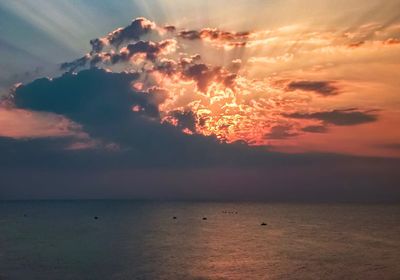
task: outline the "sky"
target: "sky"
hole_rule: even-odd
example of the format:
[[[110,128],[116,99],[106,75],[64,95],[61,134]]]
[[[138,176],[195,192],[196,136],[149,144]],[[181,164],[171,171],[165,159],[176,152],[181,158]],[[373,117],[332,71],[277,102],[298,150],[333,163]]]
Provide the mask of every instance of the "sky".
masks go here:
[[[400,149],[400,0],[374,1],[315,1],[273,0],[227,1],[167,1],[23,0],[14,1],[0,0],[0,199],[84,198],[180,199],[203,200],[355,201],[391,201],[400,199],[399,177]]]

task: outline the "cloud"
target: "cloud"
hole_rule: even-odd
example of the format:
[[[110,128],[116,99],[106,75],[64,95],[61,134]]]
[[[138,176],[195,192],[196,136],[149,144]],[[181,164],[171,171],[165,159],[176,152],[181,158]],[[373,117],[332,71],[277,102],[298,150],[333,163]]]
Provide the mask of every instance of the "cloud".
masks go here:
[[[194,113],[190,111],[176,111],[171,114],[171,117],[176,119],[177,121],[177,126],[183,129],[188,129],[193,132],[194,131],[196,130],[196,121]]]
[[[114,146],[137,158],[134,164],[153,165],[173,165],[180,162],[191,165],[201,164],[205,162],[212,164],[234,157],[238,157],[240,152],[244,155],[255,153],[245,144],[223,144],[214,137],[208,137],[201,135],[188,135],[182,132],[185,128],[194,131],[195,124],[192,112],[172,112],[171,116],[177,119],[177,126],[162,122],[158,106],[163,101],[165,92],[161,89],[152,87],[148,92],[136,91],[132,85],[140,76],[136,73],[113,73],[94,68],[88,70],[84,70],[76,74],[67,73],[60,77],[51,80],[45,78],[36,80],[31,83],[17,87],[11,99],[17,109],[32,112],[36,114],[58,114],[73,123],[77,123],[84,133],[101,149],[108,148]],[[62,149],[82,149],[91,141],[67,141],[67,145]],[[56,141],[57,145],[61,145],[63,141]],[[43,134],[43,139],[50,135]],[[68,133],[60,136],[70,136]],[[221,159],[217,158],[222,155]]]
[[[300,135],[299,134],[294,132],[289,132],[293,129],[292,128],[291,126],[279,125],[271,128],[270,132],[265,135],[266,138],[269,139],[279,139],[279,140],[288,138],[296,136]]]
[[[376,114],[372,114],[371,112],[366,112],[360,111],[356,109],[351,108],[351,109],[324,111],[309,113],[296,113],[286,114],[284,115],[290,118],[301,119],[314,119],[322,121],[327,124],[332,124],[340,126],[349,126],[362,124],[377,121],[378,118]]]
[[[181,38],[191,40],[201,39],[216,42],[220,42],[222,46],[237,47],[245,46],[245,41],[249,36],[250,32],[230,32],[217,29],[205,28],[199,31],[193,30],[182,30],[175,34],[177,27],[170,25],[165,26],[161,29],[153,22],[144,18],[135,18],[129,26],[123,28],[119,28],[111,32],[104,37],[90,40],[90,45],[92,46],[92,50],[84,56],[73,61],[62,63],[60,67],[63,70],[75,71],[79,68],[85,68],[90,61],[90,66],[95,66],[100,62],[104,62],[109,61],[113,64],[126,61],[134,55],[138,53],[143,53],[147,55],[147,59],[154,60],[161,50],[176,43],[175,38]],[[143,36],[154,31],[162,39],[166,30],[167,32],[167,38],[161,42],[140,41]],[[173,39],[169,38],[172,33]],[[218,43],[216,46],[220,46]]]
[[[79,74],[65,73],[60,77],[52,79],[44,78],[38,79],[26,85],[21,85],[15,89],[13,100],[17,107],[40,111],[51,111],[57,113],[70,115],[77,114],[90,114],[86,111],[92,106],[103,106],[103,110],[115,106],[124,102],[140,99],[139,95],[135,96],[128,96],[131,92],[130,83],[138,78],[138,74],[134,73],[113,73],[98,69],[82,70]],[[117,92],[113,93],[114,89]],[[101,114],[100,109],[98,114]]]
[[[80,68],[85,68],[89,62],[90,67],[94,67],[100,63],[105,63],[109,62],[111,65],[115,64],[129,61],[134,55],[140,54],[144,55],[145,59],[152,61],[156,60],[157,56],[161,53],[166,51],[170,48],[173,48],[176,42],[172,39],[168,39],[160,42],[144,41],[140,41],[133,43],[128,44],[126,47],[122,48],[117,52],[114,51],[110,52],[104,52],[90,55],[88,54],[78,59],[71,62],[66,62],[61,64],[60,69],[63,70],[74,71]]]
[[[125,61],[136,53],[146,53],[149,58],[154,56],[158,48],[163,48],[162,44],[158,45],[152,42],[136,42],[143,36],[149,33],[156,28],[156,24],[147,19],[141,17],[133,20],[129,26],[123,28],[119,28],[111,32],[107,36],[100,38],[96,38],[89,41],[92,49],[89,53],[82,57],[70,62],[65,62],[61,64],[60,69],[63,70],[75,71],[79,68],[84,68],[90,61],[90,66],[94,66],[106,59],[112,60],[115,63],[121,61]],[[127,45],[129,48],[127,52],[123,52],[116,54],[113,52],[102,52],[105,47],[112,46],[119,49],[122,44],[132,42],[132,41],[136,43]]]
[[[88,137],[82,130],[81,126],[65,117],[57,114],[45,112],[38,112],[8,107],[4,105],[0,105],[0,137],[7,137],[17,139],[42,138],[43,137],[74,137],[78,139],[84,139]]]
[[[170,46],[174,45],[175,41],[173,40],[166,40],[158,43],[156,43],[149,41],[140,41],[132,44],[128,44],[124,50],[117,54],[113,54],[109,55],[112,64],[129,60],[133,55],[137,54],[141,54],[145,55],[146,59],[151,60],[155,60],[158,54],[159,54]]]
[[[196,40],[201,38],[200,36],[200,32],[199,32],[195,30],[183,30],[179,32],[179,37],[190,40]]]
[[[81,68],[85,67],[90,58],[88,55],[86,55],[82,57],[70,62],[65,62],[60,65],[60,69],[63,70],[75,71],[76,70],[79,68]]]
[[[213,41],[228,41],[243,40],[247,39],[250,35],[252,33],[248,32],[233,32],[225,31],[213,28],[204,28],[199,31],[195,30],[183,30],[178,33],[178,36],[184,39],[192,40],[203,39],[207,39]],[[237,43],[241,42],[246,43],[243,41],[238,41]]]
[[[196,63],[196,58],[184,61],[182,60],[180,64],[182,68],[182,74],[184,78],[189,79],[196,81],[197,87],[200,91],[205,92],[208,88],[211,83],[214,82],[222,83],[226,88],[232,88],[234,84],[238,74],[233,73],[228,70],[218,66],[214,67],[208,65],[203,63]]]
[[[190,79],[194,79],[197,83],[199,90],[204,91],[205,91],[209,83],[214,77],[217,74],[218,70],[217,68],[213,69],[211,69],[205,64],[192,64],[194,65],[189,65],[184,71],[184,76],[190,78]]]
[[[356,48],[364,45],[365,43],[364,41],[360,41],[358,42],[352,43],[348,45],[350,48]]]
[[[303,126],[302,131],[312,133],[326,133],[328,130],[326,126],[320,125],[311,125],[309,126],[304,127]]]
[[[144,122],[153,118],[158,118],[159,114],[155,100],[149,94],[142,92],[137,92],[132,89],[131,83],[138,79],[139,75],[134,73],[111,73],[104,70],[94,68],[82,71],[77,74],[67,73],[60,77],[51,80],[46,78],[36,80],[29,84],[21,86],[16,88],[13,98],[15,106],[22,109],[40,112],[48,112],[65,116],[73,121],[83,125],[83,127],[98,136],[109,136],[114,135],[107,129],[116,129],[133,118],[143,117]],[[136,113],[131,112],[134,105],[140,106],[142,110]]]
[[[176,31],[176,27],[172,25],[167,25],[163,27],[165,31],[166,30],[167,32],[171,32],[172,33]]]
[[[323,96],[331,96],[339,94],[339,90],[337,86],[334,85],[334,82],[330,81],[293,81],[288,84],[288,90],[298,90],[315,92],[316,93]]]
[[[91,40],[90,42],[92,46],[92,52],[97,53],[101,51],[105,45],[110,44],[114,46],[119,47],[122,43],[133,40],[139,40],[141,36],[142,36],[148,33],[156,27],[154,23],[149,20],[145,18],[135,18],[130,25],[124,28],[119,28],[113,31],[103,38]]]
[[[230,32],[217,29],[205,28],[199,31],[193,30],[182,30],[175,34],[177,27],[170,25],[164,26],[161,31],[154,22],[142,17],[134,19],[130,25],[126,27],[114,30],[104,37],[90,40],[90,44],[93,48],[89,53],[82,57],[73,61],[62,63],[60,67],[63,70],[75,71],[79,68],[84,68],[89,61],[92,67],[103,61],[110,60],[112,64],[126,61],[132,56],[137,53],[145,53],[148,60],[154,60],[157,54],[176,40],[168,38],[162,42],[139,41],[143,36],[154,31],[162,37],[165,32],[172,34],[177,38],[192,40],[200,39],[213,41],[221,43],[231,47],[241,47],[246,45],[245,41],[249,36],[251,32]],[[128,44],[125,48],[120,49],[123,44]],[[104,52],[104,48],[109,50]]]
[[[200,40],[204,42],[209,42],[213,46],[218,48],[231,49],[246,47],[248,38],[252,34],[249,32],[233,32],[225,31],[213,28],[204,28],[199,31],[195,30],[181,30],[177,36],[182,39],[194,41]]]
[[[395,45],[400,44],[400,39],[398,38],[390,38],[386,40],[385,39],[384,44],[389,45]]]

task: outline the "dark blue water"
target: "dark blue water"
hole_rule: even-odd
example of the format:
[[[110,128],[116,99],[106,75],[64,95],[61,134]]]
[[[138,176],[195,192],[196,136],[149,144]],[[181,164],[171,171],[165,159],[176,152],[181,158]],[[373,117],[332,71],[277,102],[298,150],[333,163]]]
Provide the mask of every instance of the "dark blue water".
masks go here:
[[[148,203],[112,201],[73,201],[67,202],[0,202],[0,279],[195,279],[400,279],[400,206],[337,204],[315,205],[297,204],[219,203]],[[268,226],[259,226],[265,221]]]

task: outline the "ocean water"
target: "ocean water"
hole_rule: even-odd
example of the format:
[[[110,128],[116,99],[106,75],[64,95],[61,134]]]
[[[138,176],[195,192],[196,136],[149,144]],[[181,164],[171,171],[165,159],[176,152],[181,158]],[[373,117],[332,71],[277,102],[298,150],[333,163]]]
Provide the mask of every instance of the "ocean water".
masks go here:
[[[119,201],[58,201],[52,202],[39,201],[35,202],[0,202],[0,279],[76,280],[83,279],[384,279],[400,279],[400,205],[305,204],[219,203],[174,203]],[[260,226],[263,221],[268,226]]]

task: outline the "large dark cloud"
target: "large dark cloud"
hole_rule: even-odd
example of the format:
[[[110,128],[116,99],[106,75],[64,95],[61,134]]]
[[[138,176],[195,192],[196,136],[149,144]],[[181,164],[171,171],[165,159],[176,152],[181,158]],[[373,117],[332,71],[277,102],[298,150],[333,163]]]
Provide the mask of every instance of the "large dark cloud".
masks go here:
[[[44,78],[35,80],[34,82],[16,88],[13,99],[17,107],[27,109],[38,111],[46,111],[65,115],[77,121],[92,122],[99,122],[112,121],[115,119],[121,119],[131,112],[131,106],[135,105],[139,105],[143,107],[148,115],[157,116],[158,114],[156,104],[151,104],[149,96],[144,93],[134,92],[130,84],[140,76],[135,73],[113,73],[103,70],[94,68],[89,70],[82,71],[77,74],[67,73],[58,78],[52,79]]]
[[[150,132],[159,116],[157,100],[153,96],[146,93],[133,91],[131,83],[138,78],[138,74],[126,73],[111,73],[96,68],[82,71],[77,74],[67,73],[60,77],[52,80],[46,79],[39,79],[27,85],[16,88],[14,96],[14,102],[17,107],[30,110],[50,112],[66,116],[75,122],[83,125],[84,129],[93,137],[124,144],[130,141],[147,141],[141,137],[144,131]],[[132,111],[132,106],[140,106],[141,110],[137,112]],[[130,137],[136,133],[138,137]],[[142,134],[137,132],[142,130]]]
[[[315,92],[316,93],[323,96],[328,96],[337,95],[339,92],[339,88],[333,84],[335,83],[331,81],[293,81],[288,84],[288,89],[291,90],[299,90]]]
[[[178,112],[174,115],[181,123],[176,127],[161,123],[157,105],[162,98],[133,90],[131,84],[139,77],[135,73],[112,73],[97,69],[90,69],[74,74],[68,73],[56,79],[40,79],[16,89],[13,100],[16,107],[29,110],[51,112],[63,115],[80,124],[92,139],[118,145],[120,149],[108,149],[103,146],[87,149],[66,149],[77,140],[72,137],[25,139],[0,138],[0,177],[1,181],[0,198],[95,198],[222,199],[271,200],[302,200],[315,201],[334,200],[383,201],[400,199],[398,169],[399,163],[397,159],[380,159],[322,154],[285,154],[270,152],[261,147],[250,147],[241,143],[223,144],[215,138],[181,133],[182,128],[193,128],[193,117],[190,112]],[[143,110],[135,112],[131,110],[132,106],[141,106]],[[153,88],[155,94],[161,89]]]
[[[310,113],[296,113],[286,114],[285,116],[292,118],[303,119],[314,119],[322,121],[328,124],[332,124],[340,126],[348,126],[362,124],[376,121],[378,117],[373,113],[360,111],[356,109],[350,108],[352,109],[337,110],[316,112]]]
[[[228,145],[220,143],[216,138],[197,135],[186,135],[180,130],[187,128],[194,131],[194,115],[190,112],[176,112],[175,116],[179,122],[177,127],[167,124],[162,124],[159,116],[158,105],[163,99],[160,89],[152,88],[146,93],[133,90],[132,83],[138,78],[138,74],[126,73],[113,73],[94,68],[74,74],[67,73],[58,78],[51,80],[45,78],[17,88],[12,99],[16,107],[29,110],[50,112],[65,116],[82,126],[85,131],[95,140],[100,140],[106,143],[115,143],[128,153],[132,159],[126,160],[131,163],[134,158],[135,165],[175,165],[181,163],[189,165],[222,163],[227,164],[234,158],[240,157],[246,159],[242,155],[251,154],[255,155],[255,151],[243,144]],[[131,110],[135,106],[139,106],[141,110]],[[222,160],[219,155],[223,155]]]
[[[60,77],[52,80],[45,78],[37,80],[27,85],[18,87],[15,91],[13,101],[17,107],[30,110],[50,112],[66,116],[75,122],[83,125],[84,129],[92,136],[124,144],[151,144],[153,139],[162,139],[179,135],[173,128],[160,125],[159,119],[158,104],[161,100],[156,94],[133,91],[132,84],[140,75],[133,73],[113,73],[94,68],[82,71],[77,74],[67,73]],[[139,106],[140,110],[136,112],[132,111],[132,106]],[[167,135],[162,136],[163,132]]]

